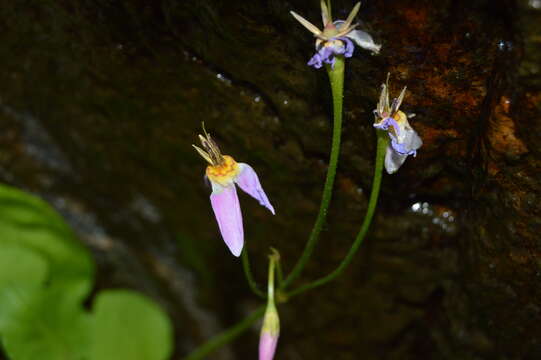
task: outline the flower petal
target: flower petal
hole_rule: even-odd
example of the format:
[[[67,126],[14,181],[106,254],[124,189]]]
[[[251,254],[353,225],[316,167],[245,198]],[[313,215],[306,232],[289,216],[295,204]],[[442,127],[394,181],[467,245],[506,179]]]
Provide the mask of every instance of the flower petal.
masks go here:
[[[405,130],[406,135],[405,136],[404,142],[405,146],[411,150],[415,150],[419,149],[422,145],[423,144],[422,140],[419,136],[416,131],[411,128],[411,127],[407,126]]]
[[[332,18],[328,8],[325,2],[325,0],[321,0],[321,5],[320,3],[322,15],[323,28],[324,27],[330,22],[332,22]]]
[[[346,36],[351,39],[359,46],[363,48],[371,51],[376,54],[380,52],[381,45],[375,43],[372,37],[367,33],[363,31],[359,30],[354,30],[345,35]]]
[[[274,336],[267,332],[263,332],[260,337],[259,348],[259,360],[273,360],[276,349],[278,340],[278,336]]]
[[[373,126],[378,129],[387,131],[391,125],[393,127],[396,134],[399,135],[401,134],[400,128],[396,120],[391,117],[387,117],[382,120],[378,123],[374,123]]]
[[[342,54],[347,58],[352,57],[354,50],[354,46],[352,41],[348,38],[344,36],[345,37],[339,37],[332,39],[335,40],[340,40],[343,44],[339,46],[332,46],[333,50],[334,53],[339,55]]]
[[[391,140],[391,145],[395,151],[403,155],[416,155],[416,150],[422,146],[422,140],[415,131],[411,127],[407,126],[402,128],[402,132],[398,138],[389,132]]]
[[[342,41],[344,41],[346,45],[346,48],[344,54],[345,58],[352,57],[354,51],[354,47],[353,42],[352,42],[348,39],[346,38]]]
[[[361,2],[357,2],[353,9],[351,11],[346,20],[344,24],[345,27],[350,27],[352,23],[360,8]]]
[[[321,32],[317,27],[304,18],[293,11],[290,11],[290,14],[298,21],[307,29],[315,35],[319,35]]]
[[[244,240],[242,216],[235,186],[233,184],[228,186],[223,187],[220,185],[212,182],[213,191],[210,196],[211,204],[223,239],[234,256],[240,256],[243,246]]]
[[[317,69],[321,68],[322,66],[321,54],[317,53],[308,61],[307,65],[312,66]]]
[[[386,151],[385,162],[385,168],[388,174],[392,174],[396,172],[402,165],[405,161],[408,155],[404,155],[397,152],[390,146],[388,146]]]
[[[261,185],[258,177],[252,167],[247,164],[243,163],[238,163],[240,170],[239,174],[235,180],[235,181],[243,191],[247,193],[255,199],[259,201],[260,205],[265,206],[273,214],[275,214],[275,210],[268,199]]]

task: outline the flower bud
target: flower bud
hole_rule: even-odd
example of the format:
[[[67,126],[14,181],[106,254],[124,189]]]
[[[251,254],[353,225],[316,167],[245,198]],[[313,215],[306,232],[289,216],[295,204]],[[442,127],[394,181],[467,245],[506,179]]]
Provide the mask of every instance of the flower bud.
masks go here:
[[[261,331],[259,345],[259,360],[272,360],[274,356],[277,345],[279,334],[279,319],[278,314],[276,308],[273,303],[267,305],[266,311],[264,316],[263,325]]]
[[[269,257],[268,292],[267,295],[267,304],[260,336],[259,349],[259,360],[273,360],[279,336],[280,326],[278,314],[274,300],[274,282],[275,262],[279,260],[279,256],[275,249]]]

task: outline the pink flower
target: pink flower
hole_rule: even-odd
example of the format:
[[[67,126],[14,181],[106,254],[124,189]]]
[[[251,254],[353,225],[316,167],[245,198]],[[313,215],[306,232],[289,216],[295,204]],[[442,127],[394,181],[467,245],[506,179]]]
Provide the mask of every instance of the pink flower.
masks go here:
[[[274,209],[261,186],[259,179],[252,167],[244,163],[238,163],[230,156],[226,155],[222,155],[217,145],[211,138],[209,134],[204,131],[205,136],[199,135],[202,148],[193,145],[197,151],[209,164],[206,170],[206,177],[210,180],[212,187],[212,192],[210,196],[211,204],[223,239],[234,256],[240,256],[244,242],[242,215],[235,185],[235,183],[245,192],[257,200],[273,214],[275,213]]]

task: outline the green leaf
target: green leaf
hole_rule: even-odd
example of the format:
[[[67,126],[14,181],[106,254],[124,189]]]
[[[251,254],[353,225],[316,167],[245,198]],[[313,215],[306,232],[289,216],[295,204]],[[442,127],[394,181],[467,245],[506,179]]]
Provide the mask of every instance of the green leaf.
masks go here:
[[[10,187],[0,184],[0,332],[4,349],[13,360],[62,360],[83,359],[83,354],[88,353],[89,335],[89,315],[83,311],[82,302],[91,289],[93,277],[93,263],[88,253],[78,241],[60,216],[44,202],[37,198]]]
[[[24,248],[9,246],[4,246],[0,252],[0,334],[9,325],[15,313],[17,313],[22,305],[27,302],[32,293],[41,288],[47,277],[48,269],[48,265],[42,256],[30,250]]]
[[[45,202],[33,196],[8,186],[0,185],[0,247],[16,245],[34,250],[45,258],[49,264],[50,275],[53,282],[58,282],[75,278],[90,278],[93,274],[93,264],[88,252],[75,238],[70,229],[59,215]]]
[[[97,297],[94,308],[94,321],[92,334],[93,338],[90,360],[165,360],[169,358],[172,348],[172,327],[166,314],[155,304],[145,297],[130,291],[120,290],[101,292]]]
[[[43,284],[47,277],[48,271],[48,265],[43,257],[31,250],[16,246],[2,246],[0,253],[0,289],[7,285],[18,284],[22,283],[32,285],[39,285]]]
[[[23,286],[3,288],[2,293],[18,300],[12,308],[10,320],[2,330],[3,345],[10,358],[16,360],[74,360],[85,359],[89,349],[89,343],[90,317],[83,309],[81,305],[82,299],[88,290],[88,284],[81,280],[70,284],[65,281],[59,285],[38,289]]]
[[[87,251],[76,239],[61,217],[43,201],[10,187],[0,185],[0,334],[4,349],[10,359],[17,360],[166,360],[170,355],[172,347],[172,328],[167,316],[149,299],[128,291],[110,291],[98,294],[93,315],[84,311],[82,303],[92,287],[93,275],[93,262]]]

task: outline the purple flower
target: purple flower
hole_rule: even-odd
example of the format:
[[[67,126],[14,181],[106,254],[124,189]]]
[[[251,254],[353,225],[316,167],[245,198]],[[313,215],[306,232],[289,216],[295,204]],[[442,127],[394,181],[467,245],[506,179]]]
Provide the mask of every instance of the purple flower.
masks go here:
[[[336,56],[343,56],[349,59],[353,54],[354,48],[353,41],[359,46],[375,53],[379,52],[381,45],[375,44],[371,36],[367,33],[363,31],[355,29],[358,24],[352,24],[353,20],[359,11],[360,6],[360,2],[356,4],[345,21],[341,20],[332,21],[330,10],[330,2],[328,5],[323,1],[321,1],[322,18],[324,27],[323,31],[293,11],[290,12],[299,22],[315,35],[316,39],[316,54],[309,60],[308,65],[318,69],[321,68],[323,63],[327,63],[333,68]]]
[[[322,68],[322,63],[326,63],[331,65],[331,68],[334,68],[335,58],[336,55],[342,55],[347,58],[351,57],[354,50],[354,46],[351,40],[346,37],[342,37],[338,38],[334,38],[327,42],[320,44],[320,48],[307,64],[317,69]]]
[[[244,163],[238,163],[231,157],[227,155],[222,155],[217,145],[211,138],[209,134],[204,131],[205,136],[199,135],[203,149],[193,145],[197,151],[209,164],[206,170],[206,177],[210,180],[212,187],[212,192],[210,196],[211,204],[223,239],[234,256],[240,256],[244,242],[242,215],[235,185],[236,184],[245,192],[257,200],[273,214],[275,213],[274,209],[267,197],[261,185],[258,177],[252,167]]]
[[[416,156],[417,151],[422,145],[422,140],[408,122],[408,116],[403,112],[398,110],[404,98],[406,91],[406,87],[404,87],[399,97],[394,99],[391,105],[389,100],[388,83],[389,75],[386,83],[382,85],[382,90],[377,108],[374,112],[376,119],[373,126],[380,130],[387,131],[390,138],[391,142],[386,151],[385,164],[386,171],[390,174],[396,172],[402,165],[410,154]],[[415,116],[411,114],[409,117]]]

